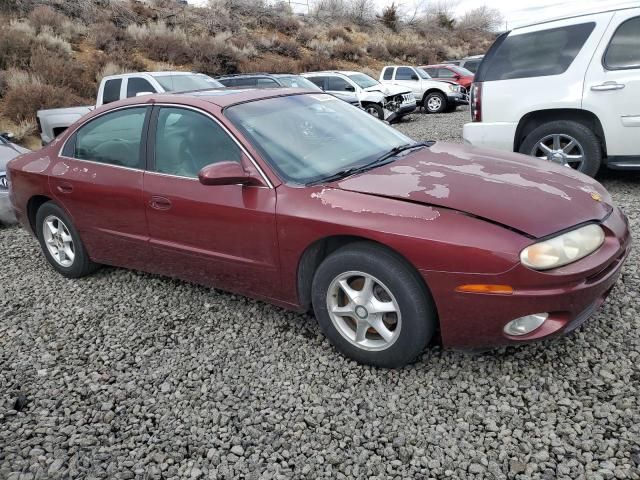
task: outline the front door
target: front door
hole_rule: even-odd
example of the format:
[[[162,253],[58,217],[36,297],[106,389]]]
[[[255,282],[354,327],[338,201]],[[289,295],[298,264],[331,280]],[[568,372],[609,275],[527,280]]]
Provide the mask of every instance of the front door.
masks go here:
[[[610,25],[591,62],[586,78],[584,90],[583,108],[596,114],[602,125],[605,134],[608,157],[626,156],[640,157],[640,143],[638,139],[640,132],[640,8],[616,12]]]
[[[206,186],[198,182],[198,173],[204,166],[223,161],[240,162],[249,170],[248,158],[223,126],[207,114],[184,107],[155,107],[149,145],[149,165],[144,181],[144,193],[151,243],[158,259],[157,269],[160,273],[231,291],[269,298],[278,296],[280,287],[275,217],[276,190],[266,186],[244,186],[240,185]]]
[[[421,100],[421,83],[417,73],[410,67],[397,67],[395,73],[394,84],[405,87],[413,92],[414,96],[417,100]]]
[[[145,270],[153,258],[148,245],[148,236],[143,198],[145,131],[151,109],[147,107],[130,107],[100,115],[79,128],[67,141],[50,177],[50,188],[56,200],[69,212],[92,259],[97,262]]]

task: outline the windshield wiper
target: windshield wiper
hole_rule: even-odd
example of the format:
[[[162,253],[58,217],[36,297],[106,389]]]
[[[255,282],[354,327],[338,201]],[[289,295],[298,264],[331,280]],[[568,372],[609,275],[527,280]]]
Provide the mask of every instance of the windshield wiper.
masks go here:
[[[418,148],[428,147],[432,146],[435,142],[428,141],[430,142],[419,142],[401,145],[393,148],[384,154],[372,161],[364,165],[343,169],[329,176],[307,183],[306,186],[312,186],[321,183],[329,182],[341,179],[360,173],[362,173],[373,168],[392,162],[392,157],[396,156],[401,152]]]

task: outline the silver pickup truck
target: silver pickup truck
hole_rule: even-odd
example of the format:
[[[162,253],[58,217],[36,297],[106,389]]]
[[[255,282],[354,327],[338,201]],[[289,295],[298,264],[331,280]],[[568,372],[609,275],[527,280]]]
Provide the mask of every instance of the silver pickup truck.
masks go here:
[[[43,110],[37,111],[37,120],[43,145],[48,143],[83,116],[97,107],[112,102],[122,99],[148,94],[177,91],[183,91],[214,88],[223,88],[222,84],[204,74],[187,72],[169,71],[162,72],[140,72],[107,76],[102,79],[98,91],[96,104],[92,106],[84,106]]]

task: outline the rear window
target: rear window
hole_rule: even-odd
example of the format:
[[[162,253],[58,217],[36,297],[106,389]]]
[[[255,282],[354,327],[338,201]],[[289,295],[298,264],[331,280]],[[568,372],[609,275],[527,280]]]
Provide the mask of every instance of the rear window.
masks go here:
[[[386,67],[384,70],[383,75],[383,79],[386,80],[391,80],[393,76],[393,67]]]
[[[120,100],[120,92],[122,81],[122,79],[114,79],[110,80],[106,80],[103,91],[103,104],[107,104],[116,101]]]
[[[490,57],[484,61],[488,63],[483,67],[483,81],[489,81],[558,75],[564,73],[572,63],[595,27],[595,22],[580,24],[517,35],[509,35]],[[466,62],[465,67],[469,68]]]
[[[624,69],[640,68],[640,17],[635,17],[625,22],[619,26],[615,33],[605,54],[604,61],[606,68],[611,70]]]

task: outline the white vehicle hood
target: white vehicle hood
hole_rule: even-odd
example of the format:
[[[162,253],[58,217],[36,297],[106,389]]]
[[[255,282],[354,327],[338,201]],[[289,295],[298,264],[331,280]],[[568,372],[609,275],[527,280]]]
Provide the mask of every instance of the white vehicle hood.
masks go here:
[[[374,86],[363,89],[366,92],[380,92],[387,96],[411,93],[411,90],[405,87],[397,85],[387,84],[379,84]]]

